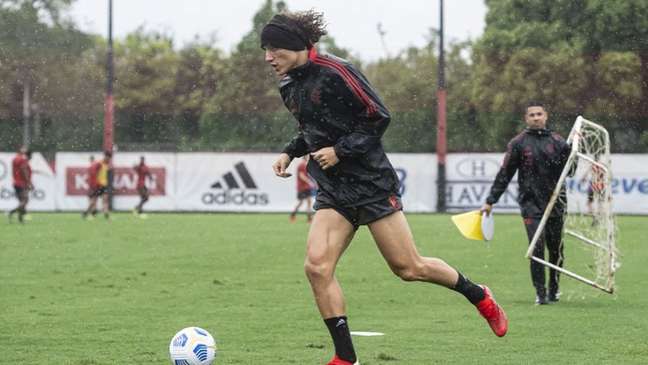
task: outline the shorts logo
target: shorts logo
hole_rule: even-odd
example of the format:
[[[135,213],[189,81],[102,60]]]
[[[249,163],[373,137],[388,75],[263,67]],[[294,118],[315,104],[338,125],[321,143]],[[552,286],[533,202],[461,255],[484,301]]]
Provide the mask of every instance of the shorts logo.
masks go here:
[[[393,209],[397,210],[401,209],[401,205],[397,197],[398,196],[392,195],[388,198],[390,205],[391,205]]]
[[[265,193],[249,192],[246,190],[258,190],[258,186],[247,168],[243,161],[234,165],[234,171],[225,173],[222,179],[211,184],[211,189],[218,189],[223,191],[217,192],[207,192],[202,195],[202,202],[206,205],[234,205],[263,206],[269,204],[269,196]]]

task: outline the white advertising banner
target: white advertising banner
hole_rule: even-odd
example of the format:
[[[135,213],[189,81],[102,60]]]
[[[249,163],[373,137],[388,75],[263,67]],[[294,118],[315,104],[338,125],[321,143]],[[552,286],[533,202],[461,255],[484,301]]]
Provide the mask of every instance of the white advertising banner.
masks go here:
[[[448,155],[447,175],[448,181],[447,204],[451,211],[464,211],[478,208],[483,204],[501,164],[504,154],[454,154]],[[648,155],[612,154],[612,181],[613,209],[614,213],[633,214],[648,214]],[[516,200],[518,195],[517,174],[513,179],[508,188],[494,207],[495,211],[506,212],[519,212],[519,207]],[[569,207],[583,206],[587,198],[587,183],[573,178],[567,178],[567,188],[572,191],[577,190],[576,199],[570,199]]]
[[[237,212],[280,212],[290,211],[296,203],[296,172],[298,161],[294,160],[289,169],[293,175],[288,178],[280,178],[274,175],[271,167],[278,155],[267,153],[178,153],[177,158],[177,182],[176,209],[183,211],[214,211]]]
[[[152,153],[118,152],[112,160],[113,172],[114,210],[131,210],[139,202],[139,198],[136,187],[137,177],[133,167],[139,163],[141,155],[145,157],[145,162],[151,171],[151,176],[147,178],[146,183],[150,194],[150,198],[145,207],[149,210],[175,210],[175,153]],[[82,211],[88,207],[88,171],[91,156],[98,161],[104,157],[100,151],[93,153],[56,153],[56,165],[57,197],[56,202],[58,210],[69,210]]]
[[[451,154],[447,155],[446,175],[447,179],[446,196],[446,205],[448,210],[456,212],[477,209],[483,205],[490,191],[491,186],[500,167],[504,154],[498,153],[477,153],[472,154]],[[519,206],[516,200],[518,194],[517,173],[509,185],[507,190],[501,197],[499,201],[494,207],[495,212],[519,212]]]
[[[612,164],[612,182],[611,187],[613,200],[612,203],[613,211],[617,213],[632,214],[648,214],[648,155],[641,155],[620,154],[611,156]],[[575,206],[585,206],[587,199],[588,181],[578,181],[575,179],[569,179],[567,183],[567,188],[578,192],[578,198],[569,202],[570,207]]]
[[[233,154],[204,154],[188,153],[177,155],[178,172],[177,210],[190,211],[231,211],[254,212],[284,212],[292,210],[296,203],[296,172],[299,161],[294,159],[290,167],[293,176],[283,179],[275,176],[271,167],[278,155],[274,154],[247,154],[243,153]],[[434,180],[435,158],[428,154],[391,154],[390,158],[402,184],[403,203],[406,210],[420,212],[433,211],[436,203],[436,188],[429,182]]]
[[[33,153],[30,161],[30,165],[32,170],[32,183],[35,189],[29,192],[29,202],[27,206],[27,211],[50,211],[55,210],[55,176],[50,166],[44,158],[41,153]],[[17,153],[0,153],[0,210],[11,210],[18,206],[18,200],[16,199],[13,184],[13,178],[12,161]]]
[[[146,182],[152,196],[144,208],[155,211],[274,212],[290,212],[296,204],[296,171],[299,160],[292,161],[290,169],[294,176],[286,179],[275,177],[271,167],[278,154],[271,153],[135,153],[118,152],[113,160],[115,197],[114,208],[118,210],[130,210],[140,201],[136,191],[136,176],[133,168],[143,154],[153,176]],[[35,188],[28,206],[30,210],[70,210],[81,211],[87,207],[88,180],[87,171],[91,155],[98,159],[103,158],[100,152],[90,153],[58,153],[56,157],[56,176],[41,154],[35,153],[31,161]],[[499,153],[448,154],[447,159],[447,206],[450,211],[465,211],[478,208],[484,203],[504,155]],[[409,212],[434,212],[436,208],[436,196],[437,159],[434,154],[396,154],[388,154],[400,180],[404,209]],[[615,213],[636,214],[648,214],[648,155],[617,154],[612,156],[613,176],[612,190],[614,200],[613,205]],[[0,209],[13,209],[17,204],[12,187],[11,162],[16,153],[0,153]],[[518,213],[516,176],[495,206],[495,211]],[[567,187],[580,193],[570,204],[585,204],[587,183],[568,179]]]
[[[401,184],[401,193],[404,211],[409,212],[432,212],[436,210],[437,194],[436,180],[437,170],[436,156],[431,154],[404,154],[396,153],[387,155],[397,173]]]

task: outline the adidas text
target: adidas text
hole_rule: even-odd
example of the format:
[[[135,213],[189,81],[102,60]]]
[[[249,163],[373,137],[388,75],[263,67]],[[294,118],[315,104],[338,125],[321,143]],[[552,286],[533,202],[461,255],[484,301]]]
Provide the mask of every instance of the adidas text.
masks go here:
[[[202,202],[207,205],[227,205],[225,204],[244,205],[260,206],[269,204],[269,198],[267,194],[263,193],[254,193],[243,190],[233,192],[229,189],[224,191],[215,193],[209,192],[202,195]]]

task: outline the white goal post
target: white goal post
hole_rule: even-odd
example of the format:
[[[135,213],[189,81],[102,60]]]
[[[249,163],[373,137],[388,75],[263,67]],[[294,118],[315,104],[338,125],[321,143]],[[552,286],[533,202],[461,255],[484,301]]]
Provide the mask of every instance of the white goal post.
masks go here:
[[[571,151],[538,227],[526,253],[526,257],[577,280],[609,293],[614,293],[614,275],[618,267],[618,253],[615,240],[616,234],[616,225],[612,211],[610,142],[607,129],[578,115],[567,141],[571,144]],[[592,252],[593,260],[586,265],[586,269],[575,270],[557,266],[533,255],[534,248],[540,238],[554,206],[557,202],[565,205],[565,217],[564,233],[575,241],[583,243]],[[560,201],[562,188],[571,174],[572,182],[567,190],[567,201]],[[584,193],[586,189],[587,203],[584,203]]]

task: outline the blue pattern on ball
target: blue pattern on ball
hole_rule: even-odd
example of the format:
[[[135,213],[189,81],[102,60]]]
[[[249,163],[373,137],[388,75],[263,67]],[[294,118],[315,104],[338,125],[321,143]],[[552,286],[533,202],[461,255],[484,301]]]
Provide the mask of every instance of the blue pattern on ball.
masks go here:
[[[199,344],[194,347],[193,351],[197,358],[202,362],[207,360],[208,358],[208,350],[206,345],[204,344]]]

